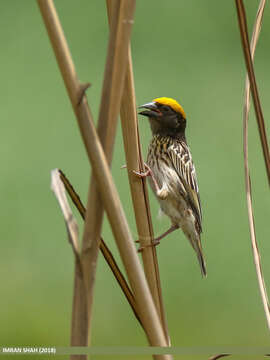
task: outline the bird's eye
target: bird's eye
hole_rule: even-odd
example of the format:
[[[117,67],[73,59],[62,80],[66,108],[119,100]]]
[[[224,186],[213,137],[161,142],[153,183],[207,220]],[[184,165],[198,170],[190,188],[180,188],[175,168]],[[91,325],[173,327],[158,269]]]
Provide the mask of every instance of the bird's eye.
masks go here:
[[[163,106],[163,108],[164,112],[168,112],[170,110],[169,106]]]

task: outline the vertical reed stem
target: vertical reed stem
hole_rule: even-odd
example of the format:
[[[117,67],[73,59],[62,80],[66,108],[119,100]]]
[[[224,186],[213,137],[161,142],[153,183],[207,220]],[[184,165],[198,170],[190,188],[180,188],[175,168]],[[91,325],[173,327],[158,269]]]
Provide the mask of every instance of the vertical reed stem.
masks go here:
[[[121,119],[123,136],[128,173],[133,204],[136,222],[137,226],[138,236],[141,246],[150,245],[153,238],[153,230],[146,183],[145,179],[140,179],[134,175],[133,170],[140,171],[144,171],[144,163],[142,157],[138,130],[136,104],[131,54],[129,50],[128,64],[126,78],[121,107]],[[151,246],[145,248],[142,252],[143,262],[146,276],[159,316],[160,317],[167,340],[167,345],[170,345],[170,341],[168,331],[163,303],[160,280],[156,248]]]
[[[167,342],[145,277],[136,250],[118,194],[101,144],[93,122],[85,95],[81,100],[81,94],[82,88],[79,84],[74,65],[52,0],[37,0],[56,56],[56,58],[61,72],[77,119],[81,134],[98,186],[100,195],[104,205],[126,272],[138,306],[140,317],[147,334],[148,339],[151,345],[156,346],[166,346]],[[135,1],[121,0],[120,13],[125,14],[123,18],[119,17],[119,23],[129,25],[132,23]],[[165,355],[157,355],[157,359],[169,359],[172,357]]]

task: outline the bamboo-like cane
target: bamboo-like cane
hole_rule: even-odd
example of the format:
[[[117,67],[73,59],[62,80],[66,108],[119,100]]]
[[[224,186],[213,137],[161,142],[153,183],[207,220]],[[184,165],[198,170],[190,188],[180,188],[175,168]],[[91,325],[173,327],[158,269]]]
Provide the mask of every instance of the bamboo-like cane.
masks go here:
[[[121,110],[121,120],[126,159],[130,185],[136,221],[137,226],[138,236],[141,246],[150,245],[153,238],[153,230],[151,216],[145,179],[140,179],[134,175],[133,171],[144,171],[144,164],[142,159],[141,148],[139,137],[137,119],[136,105],[132,65],[131,52],[129,50],[128,65],[126,75],[125,86],[122,99]],[[143,262],[146,276],[156,307],[162,322],[163,327],[167,340],[168,347],[170,342],[163,303],[162,296],[157,256],[155,247],[147,246],[142,252]]]
[[[122,11],[129,9],[120,6],[120,0],[114,0],[114,11],[111,17],[111,26],[108,50],[99,115],[98,124],[98,132],[108,163],[111,163],[116,130],[117,120],[120,104],[116,105],[121,101],[113,95],[116,94],[121,98],[125,73],[125,68],[129,39],[131,30],[131,26],[127,26],[121,21],[128,15]],[[72,336],[71,345],[87,345],[91,337],[91,320],[93,299],[96,267],[98,255],[100,237],[104,211],[103,205],[98,192],[98,187],[94,177],[92,176],[89,186],[86,216],[82,244],[82,251],[81,256],[85,279],[88,305],[87,307],[88,311],[87,328],[82,331],[86,335],[84,339],[78,339]],[[80,318],[81,308],[74,307],[74,313],[75,321]],[[87,335],[90,329],[90,336]],[[77,343],[83,340],[83,343]],[[80,291],[84,291],[83,287]]]
[[[117,191],[112,178],[109,167],[97,134],[85,95],[78,105],[78,102],[81,91],[74,65],[52,0],[37,0],[60,68],[78,123],[90,162],[99,187],[100,194],[111,225],[114,236],[132,289],[137,303],[141,319],[147,334],[148,339],[151,345],[156,346],[166,346],[166,341],[160,321],[142,268],[136,250]],[[130,2],[126,0],[121,2],[121,6],[130,8]],[[157,355],[156,359],[170,359],[169,355]],[[130,24],[132,16],[124,19],[126,24]]]

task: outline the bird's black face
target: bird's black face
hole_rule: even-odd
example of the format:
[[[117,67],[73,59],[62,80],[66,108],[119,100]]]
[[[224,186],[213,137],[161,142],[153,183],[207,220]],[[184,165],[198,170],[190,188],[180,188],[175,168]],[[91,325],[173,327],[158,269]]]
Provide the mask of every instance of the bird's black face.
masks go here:
[[[152,103],[145,104],[139,107],[140,108],[147,109],[138,113],[149,118],[150,123],[153,134],[157,134],[174,137],[177,137],[185,134],[186,121],[184,117],[179,113],[173,110],[170,106],[157,103],[158,102],[150,102]]]

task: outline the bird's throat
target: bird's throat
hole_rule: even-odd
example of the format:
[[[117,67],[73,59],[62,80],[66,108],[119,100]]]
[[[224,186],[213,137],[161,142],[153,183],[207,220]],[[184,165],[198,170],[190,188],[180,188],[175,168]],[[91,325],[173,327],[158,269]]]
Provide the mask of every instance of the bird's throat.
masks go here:
[[[186,140],[185,135],[185,129],[178,129],[167,127],[166,127],[162,124],[161,124],[159,120],[155,118],[149,118],[151,130],[153,135],[159,135],[163,137],[164,137],[168,136],[172,138],[176,138],[180,140]]]

